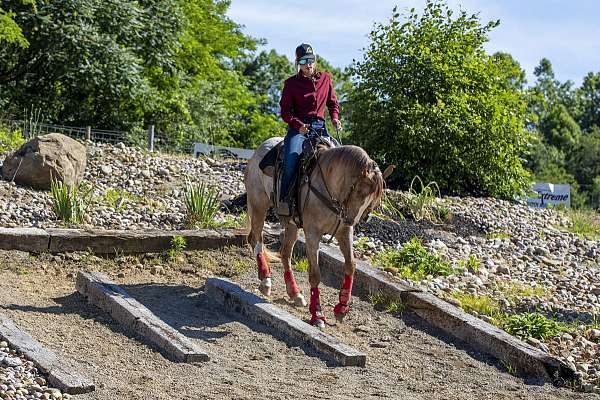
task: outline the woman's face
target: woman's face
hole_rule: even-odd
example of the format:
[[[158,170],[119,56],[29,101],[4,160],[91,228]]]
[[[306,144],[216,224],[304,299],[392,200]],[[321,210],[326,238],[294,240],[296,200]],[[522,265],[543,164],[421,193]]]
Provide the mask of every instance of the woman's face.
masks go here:
[[[311,76],[315,73],[316,69],[316,62],[312,62],[314,63],[307,63],[299,66],[302,72],[305,76]]]

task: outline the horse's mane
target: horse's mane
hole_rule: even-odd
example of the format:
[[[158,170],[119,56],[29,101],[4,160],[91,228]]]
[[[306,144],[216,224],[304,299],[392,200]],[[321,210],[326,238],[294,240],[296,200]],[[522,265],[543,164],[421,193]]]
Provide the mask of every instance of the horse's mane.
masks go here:
[[[375,192],[376,196],[374,204],[378,204],[383,193],[384,181],[380,170],[376,162],[372,160],[364,150],[358,146],[348,145],[344,145],[322,151],[319,158],[321,165],[330,172],[334,169],[345,171],[344,175],[356,178],[362,175],[367,176],[375,186]]]

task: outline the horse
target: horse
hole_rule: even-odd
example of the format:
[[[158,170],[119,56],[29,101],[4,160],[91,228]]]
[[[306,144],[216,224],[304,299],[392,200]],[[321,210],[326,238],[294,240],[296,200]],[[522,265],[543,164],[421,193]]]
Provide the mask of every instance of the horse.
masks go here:
[[[309,268],[311,324],[323,329],[325,325],[325,317],[321,309],[319,286],[321,280],[318,259],[319,244],[324,234],[328,233],[336,238],[344,258],[344,277],[339,294],[339,302],[333,309],[336,320],[342,322],[349,310],[355,266],[352,242],[354,225],[379,205],[384,189],[384,179],[394,170],[392,165],[382,174],[377,165],[361,147],[349,145],[330,148],[319,148],[316,165],[307,179],[300,184],[298,201],[306,243],[306,252]],[[253,247],[258,269],[259,289],[264,296],[271,297],[271,272],[268,262],[270,253],[264,248],[263,235],[264,223],[268,209],[274,206],[271,197],[273,186],[273,178],[264,173],[258,165],[269,150],[284,138],[275,137],[266,140],[257,148],[247,165],[244,180],[247,195],[248,243]],[[298,226],[290,219],[282,219],[284,234],[280,250],[280,256],[284,269],[284,278],[287,294],[295,306],[305,307],[307,303],[296,282],[292,271],[291,262],[293,247],[298,237]]]

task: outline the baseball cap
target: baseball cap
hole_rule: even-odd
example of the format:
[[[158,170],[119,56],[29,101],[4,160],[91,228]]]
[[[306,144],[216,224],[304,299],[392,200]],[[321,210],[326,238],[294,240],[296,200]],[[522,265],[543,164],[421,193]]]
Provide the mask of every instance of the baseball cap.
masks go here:
[[[296,57],[296,62],[300,61],[302,59],[306,59],[306,60],[314,62],[316,58],[313,48],[310,44],[302,43],[297,47],[295,51]]]

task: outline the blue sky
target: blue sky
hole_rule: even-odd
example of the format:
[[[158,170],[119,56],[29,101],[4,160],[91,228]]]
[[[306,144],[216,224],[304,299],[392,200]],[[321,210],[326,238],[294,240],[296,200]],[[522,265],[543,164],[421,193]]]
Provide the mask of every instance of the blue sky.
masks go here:
[[[499,18],[502,24],[493,30],[486,48],[489,52],[504,51],[513,55],[527,73],[529,84],[533,82],[533,70],[543,56],[552,62],[556,76],[561,82],[570,79],[578,85],[589,71],[600,72],[600,0],[448,0],[448,4],[455,9],[461,8],[471,13],[479,13],[483,22]],[[314,1],[282,0],[233,0],[228,14],[234,21],[245,26],[245,33],[268,40],[267,48],[273,48],[291,58],[296,45],[302,42],[310,42],[316,51],[336,66],[342,67],[351,63],[353,59],[362,59],[361,49],[369,44],[368,35],[375,22],[384,22],[391,16],[393,6],[398,5],[400,9],[414,7],[421,10],[426,0],[328,0]]]

